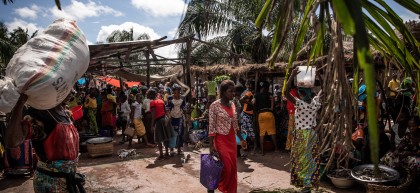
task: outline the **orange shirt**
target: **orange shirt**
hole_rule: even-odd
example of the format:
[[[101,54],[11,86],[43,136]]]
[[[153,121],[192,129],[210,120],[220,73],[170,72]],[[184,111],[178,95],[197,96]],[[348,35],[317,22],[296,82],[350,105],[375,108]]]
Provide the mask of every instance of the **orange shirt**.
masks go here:
[[[353,141],[357,141],[357,139],[363,139],[364,137],[364,133],[363,128],[358,127],[358,128],[352,135],[352,139]]]

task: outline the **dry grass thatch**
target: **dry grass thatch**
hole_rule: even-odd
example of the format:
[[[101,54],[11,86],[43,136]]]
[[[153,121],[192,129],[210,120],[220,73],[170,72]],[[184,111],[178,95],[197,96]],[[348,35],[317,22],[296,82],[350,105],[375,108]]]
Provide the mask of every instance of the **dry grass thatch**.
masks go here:
[[[251,73],[260,72],[275,72],[284,73],[286,68],[286,63],[276,63],[274,68],[270,69],[267,64],[244,64],[239,66],[235,66],[227,64],[221,64],[209,66],[191,66],[191,72],[194,74],[226,74],[230,75],[237,76],[245,75],[251,72]]]

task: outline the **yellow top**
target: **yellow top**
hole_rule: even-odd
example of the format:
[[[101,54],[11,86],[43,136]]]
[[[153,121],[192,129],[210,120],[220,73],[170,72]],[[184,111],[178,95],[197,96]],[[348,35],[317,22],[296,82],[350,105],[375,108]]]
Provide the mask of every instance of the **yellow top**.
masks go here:
[[[164,101],[166,102],[169,96],[168,92],[167,94],[166,92],[164,95]]]
[[[111,100],[113,103],[116,103],[116,97],[111,94],[107,94],[107,99]]]
[[[91,108],[96,109],[97,107],[97,102],[95,98],[92,98],[88,96],[86,99],[84,104],[85,108]]]
[[[400,85],[400,81],[399,80],[393,81],[395,80],[391,80],[388,85],[388,88],[392,91],[397,91],[399,89]],[[394,92],[390,92],[390,96],[396,96],[396,94]]]

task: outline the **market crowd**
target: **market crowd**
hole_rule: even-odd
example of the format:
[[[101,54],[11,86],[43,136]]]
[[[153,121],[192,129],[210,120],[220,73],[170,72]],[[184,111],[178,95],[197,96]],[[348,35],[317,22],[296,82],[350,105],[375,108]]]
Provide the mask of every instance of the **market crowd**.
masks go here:
[[[127,148],[133,148],[133,142],[141,143],[148,148],[156,148],[160,151],[156,161],[183,154],[183,148],[188,144],[200,142],[210,144],[210,152],[219,154],[224,164],[224,168],[218,189],[224,192],[236,192],[237,182],[237,159],[245,159],[250,153],[263,155],[271,151],[277,152],[284,151],[290,152],[291,162],[291,184],[297,187],[301,187],[303,192],[318,187],[321,174],[320,164],[325,161],[319,151],[320,140],[316,130],[319,110],[322,106],[320,88],[304,88],[296,86],[294,80],[298,72],[296,68],[287,82],[284,98],[282,96],[281,87],[266,80],[239,80],[235,82],[230,80],[216,81],[210,74],[203,80],[197,79],[192,88],[188,89],[174,82],[168,81],[154,82],[149,87],[143,82],[130,87],[126,83],[121,87],[101,82],[89,75],[85,84],[76,84],[72,92],[63,104],[67,112],[75,114],[80,107],[84,114],[81,118],[73,121],[80,135],[115,137],[121,129],[120,145],[127,145]],[[385,121],[379,121],[381,163],[393,167],[402,167],[418,173],[420,160],[420,137],[419,120],[414,106],[416,98],[414,90],[415,85],[410,78],[405,78],[400,82],[395,74],[387,86],[387,92],[379,92],[375,95],[380,119],[391,117],[394,121],[390,129],[385,129]],[[366,86],[362,84],[358,94],[358,117],[354,117],[354,132],[351,137],[355,147],[353,166],[371,163],[369,149],[366,107]],[[42,113],[29,109],[28,113],[43,120]],[[63,122],[58,114],[53,113],[50,117],[58,117],[54,122]],[[187,92],[191,92],[191,99],[187,99]]]

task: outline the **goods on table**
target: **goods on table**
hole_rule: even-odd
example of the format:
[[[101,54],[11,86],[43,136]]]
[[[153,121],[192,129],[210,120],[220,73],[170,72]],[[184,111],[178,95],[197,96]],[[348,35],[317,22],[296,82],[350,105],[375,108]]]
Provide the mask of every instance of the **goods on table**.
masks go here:
[[[96,157],[103,156],[112,155],[114,151],[113,143],[113,139],[109,137],[96,137],[98,138],[93,138],[86,141],[88,154],[89,156],[94,158]]]
[[[89,61],[89,51],[85,36],[73,20],[59,19],[49,25],[45,31],[31,39],[27,43],[20,47],[7,65],[5,78],[0,81],[0,112],[10,112],[17,103],[21,93],[28,95],[27,103],[34,108],[42,110],[53,108],[62,102],[67,96],[78,79],[84,74],[88,67]]]

